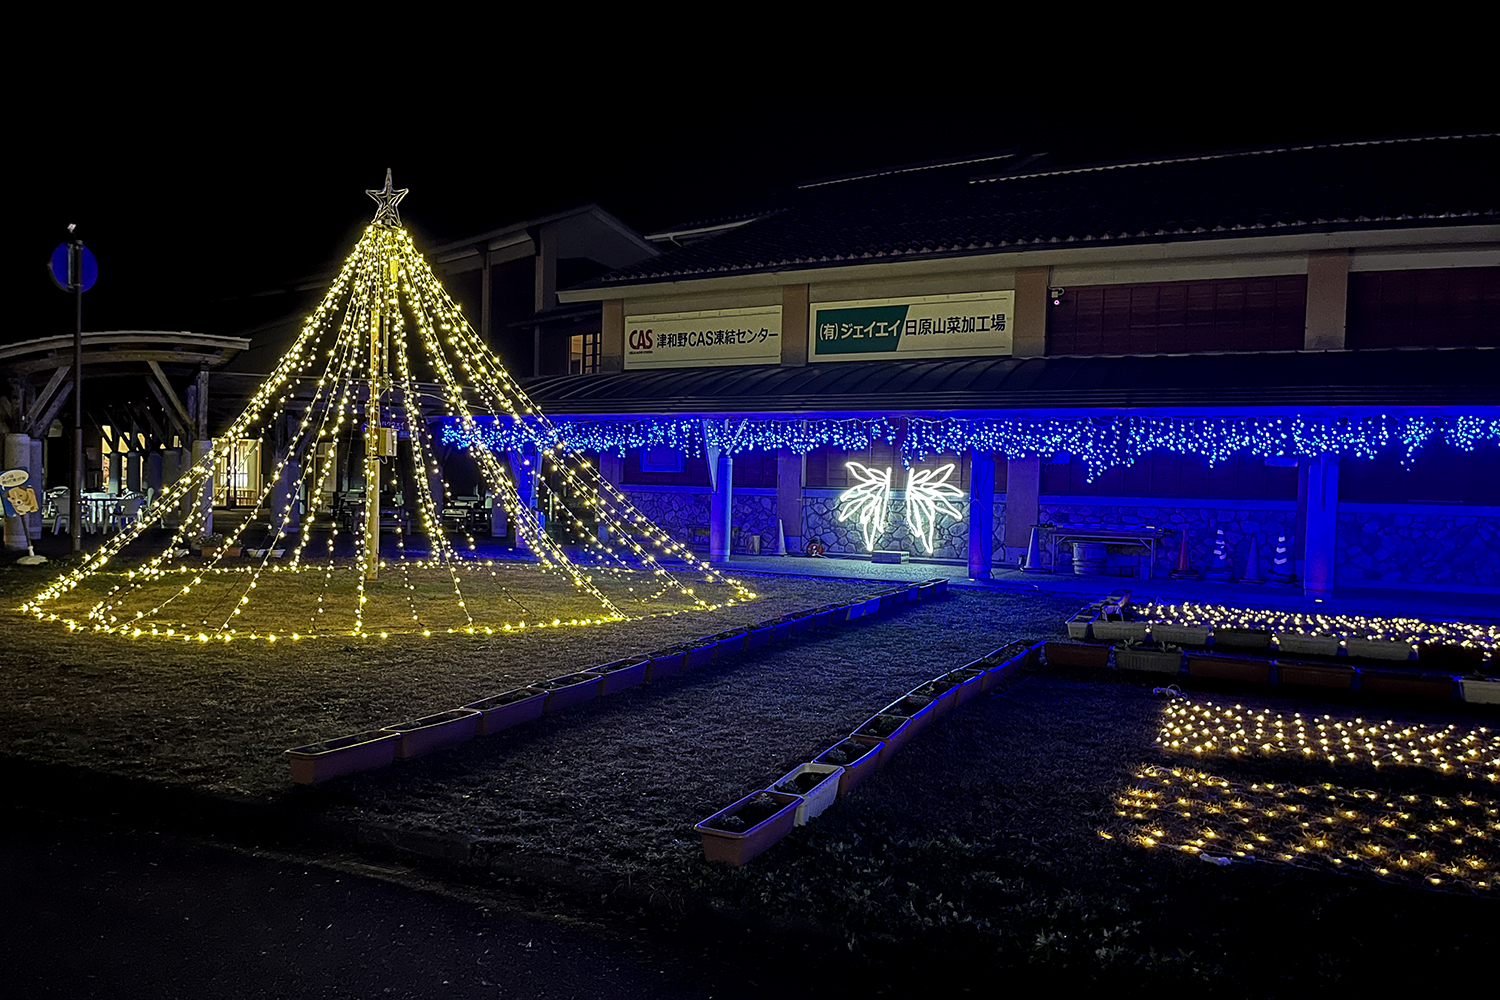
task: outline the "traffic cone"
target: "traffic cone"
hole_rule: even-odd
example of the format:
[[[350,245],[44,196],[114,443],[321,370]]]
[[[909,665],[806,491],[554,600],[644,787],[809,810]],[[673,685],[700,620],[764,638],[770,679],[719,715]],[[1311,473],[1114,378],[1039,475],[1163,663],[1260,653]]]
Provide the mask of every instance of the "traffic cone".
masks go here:
[[[785,540],[784,525],[782,520],[778,517],[778,538],[776,555],[781,556],[787,556],[787,552]]]
[[[1249,541],[1244,572],[1240,578],[1240,582],[1252,584],[1262,584],[1266,582],[1260,572],[1257,545],[1253,538]]]
[[[1230,559],[1229,545],[1222,528],[1218,528],[1213,548],[1211,564],[1205,572],[1206,578],[1210,580],[1229,581],[1233,575],[1233,568]]]
[[[1051,571],[1042,565],[1042,560],[1039,533],[1039,528],[1034,526],[1031,531],[1028,547],[1025,559],[1024,572],[1048,572]]]
[[[1180,543],[1178,556],[1174,567],[1170,574],[1172,579],[1198,579],[1200,574],[1191,567],[1187,534],[1184,529],[1180,534]]]

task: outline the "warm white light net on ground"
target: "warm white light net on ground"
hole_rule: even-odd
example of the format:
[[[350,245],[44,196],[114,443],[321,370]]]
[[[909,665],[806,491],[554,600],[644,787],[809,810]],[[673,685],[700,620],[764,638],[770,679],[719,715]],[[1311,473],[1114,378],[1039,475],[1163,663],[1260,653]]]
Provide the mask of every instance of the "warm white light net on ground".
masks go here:
[[[590,623],[691,610],[709,610],[755,597],[647,519],[539,412],[464,318],[408,235],[383,207],[278,365],[211,450],[163,493],[134,526],[122,531],[23,606],[24,611],[77,629],[198,641],[302,639],[314,635],[470,634]],[[550,533],[518,494],[508,462],[482,445],[470,449],[485,487],[513,525],[528,561],[480,559],[472,536],[443,526],[442,499],[448,493],[428,420],[451,419],[473,432],[476,413],[514,420],[532,436],[537,474],[580,501],[581,510],[557,504]],[[188,547],[208,533],[210,508],[202,501],[216,468],[244,440],[273,455],[245,522],[197,556]],[[312,517],[323,482],[313,482],[318,455],[342,448],[366,470],[363,505],[344,526]],[[152,525],[186,508],[165,548],[137,565],[115,568],[116,556]],[[401,521],[380,546],[383,491],[401,495]],[[297,524],[298,493],[308,496],[308,518]],[[554,578],[532,587],[539,571]],[[389,449],[396,436],[408,447]]]

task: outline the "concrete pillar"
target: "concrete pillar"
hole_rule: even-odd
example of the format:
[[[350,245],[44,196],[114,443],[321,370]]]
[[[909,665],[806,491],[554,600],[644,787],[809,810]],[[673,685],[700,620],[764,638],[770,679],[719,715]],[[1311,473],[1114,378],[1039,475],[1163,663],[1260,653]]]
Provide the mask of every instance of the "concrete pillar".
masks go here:
[[[732,537],[732,455],[722,451],[710,457],[711,486],[709,521],[709,561],[712,565],[729,563]]]
[[[1346,250],[1310,252],[1308,256],[1307,291],[1305,317],[1304,350],[1343,350],[1346,345],[1346,323],[1350,253]]]
[[[164,484],[164,470],[165,458],[168,453],[158,449],[147,453],[145,463],[146,468],[145,477],[145,484],[147,488],[155,491],[155,495],[160,493]]]
[[[524,455],[520,452],[510,450],[509,455],[511,477],[516,488],[521,508],[529,510],[535,508],[536,488],[536,471],[537,460],[534,451]],[[492,515],[492,532],[496,525],[494,518],[498,517],[503,532],[505,513],[502,502],[496,496],[495,509],[500,513]],[[516,549],[526,550],[529,546],[518,525],[516,536]]]
[[[142,453],[135,445],[135,441],[132,441],[132,447],[125,454],[124,480],[126,488],[135,492],[140,492],[142,487],[141,467],[142,463]]]
[[[993,521],[995,474],[995,458],[993,453],[975,451],[970,454],[970,482],[968,544],[969,577],[979,580],[991,579],[993,562]]]
[[[29,473],[31,459],[31,438],[25,434],[7,433],[4,442],[4,468],[27,468]],[[3,537],[5,550],[16,552],[25,552],[27,548],[26,528],[28,519],[21,517],[3,517],[4,525]],[[40,484],[32,481],[31,486],[37,491],[40,499]]]
[[[1047,317],[1050,304],[1048,293],[1050,269],[1046,267],[1019,268],[1015,274],[1014,324],[1012,334],[1012,356],[1018,358],[1037,358],[1046,356]]]
[[[777,469],[776,515],[781,522],[788,554],[802,554],[805,550],[802,499],[806,476],[806,456],[786,449],[778,451]]]
[[[782,299],[781,366],[804,366],[808,364],[810,341],[808,328],[810,308],[808,284],[782,286]]]
[[[43,459],[45,448],[45,440],[41,438],[32,438],[30,448],[30,458],[29,469],[31,482],[37,491],[40,500],[44,485]],[[42,528],[42,514],[40,509],[28,516],[28,529],[32,538],[36,538],[40,535]],[[41,432],[45,435],[45,429]]]
[[[201,486],[197,494],[189,496],[188,503],[196,505],[202,515],[201,524],[201,534],[208,535],[213,533],[213,470],[211,466],[204,477]],[[199,439],[192,443],[193,468],[195,471],[213,450],[213,440]]]
[[[1005,518],[1005,565],[1013,565],[1018,557],[1026,553],[1032,527],[1038,522],[1041,469],[1041,458],[1034,457],[1008,461]]]
[[[625,316],[623,298],[602,301],[601,320],[600,373],[623,372],[625,344]]]
[[[123,461],[123,455],[119,450],[110,451],[108,462],[108,476],[106,486],[106,491],[111,494],[118,494],[122,483]],[[117,438],[112,447],[118,447],[119,443]]]
[[[1332,596],[1335,580],[1339,457],[1335,454],[1326,454],[1307,462],[1305,511],[1301,532],[1304,548],[1304,593],[1309,597],[1326,598]]]

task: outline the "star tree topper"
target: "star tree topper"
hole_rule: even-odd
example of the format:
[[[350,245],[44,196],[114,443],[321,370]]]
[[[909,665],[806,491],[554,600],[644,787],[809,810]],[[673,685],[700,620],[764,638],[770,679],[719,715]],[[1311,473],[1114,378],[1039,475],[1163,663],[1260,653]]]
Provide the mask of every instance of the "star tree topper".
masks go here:
[[[393,189],[392,172],[388,167],[383,189],[367,189],[365,193],[375,201],[378,207],[373,224],[399,228],[401,224],[397,206],[408,193],[409,189]]]

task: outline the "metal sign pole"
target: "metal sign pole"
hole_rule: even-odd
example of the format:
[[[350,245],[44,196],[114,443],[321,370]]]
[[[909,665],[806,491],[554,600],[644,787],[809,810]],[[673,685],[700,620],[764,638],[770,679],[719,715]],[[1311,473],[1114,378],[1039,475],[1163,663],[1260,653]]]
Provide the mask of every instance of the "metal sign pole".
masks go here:
[[[70,495],[70,531],[71,551],[76,557],[82,550],[81,500],[84,478],[84,457],[81,391],[82,348],[81,344],[83,280],[82,271],[82,243],[76,239],[71,246],[69,268],[75,299],[75,335],[73,369],[73,428],[74,438],[72,480]]]

